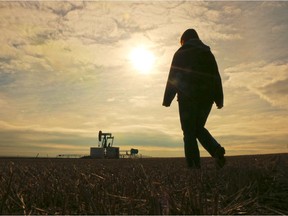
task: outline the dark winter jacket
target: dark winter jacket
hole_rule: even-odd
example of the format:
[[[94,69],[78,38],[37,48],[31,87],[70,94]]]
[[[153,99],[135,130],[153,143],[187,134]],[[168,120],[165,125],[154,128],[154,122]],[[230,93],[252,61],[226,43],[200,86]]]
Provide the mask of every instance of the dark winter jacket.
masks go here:
[[[178,49],[173,58],[164,95],[163,106],[169,106],[177,93],[179,102],[183,100],[187,101],[187,100],[199,102],[215,102],[217,106],[223,106],[223,94],[221,78],[219,73],[217,64],[214,56],[211,51],[209,46],[205,45],[201,40],[197,39],[191,39]]]

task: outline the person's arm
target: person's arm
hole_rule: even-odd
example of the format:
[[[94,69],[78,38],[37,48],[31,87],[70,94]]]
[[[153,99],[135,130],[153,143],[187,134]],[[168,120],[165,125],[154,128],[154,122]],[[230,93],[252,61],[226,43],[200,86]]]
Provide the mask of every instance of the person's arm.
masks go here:
[[[175,57],[174,55],[172,62],[170,69],[170,70],[164,94],[164,96],[162,105],[166,107],[169,107],[171,104],[176,95],[177,91],[176,92],[177,86],[176,88],[177,81],[176,72],[173,66],[175,62]]]
[[[214,83],[214,100],[218,109],[221,109],[224,105],[224,97],[222,83],[221,77],[218,68],[217,63],[213,54],[212,63],[212,67],[213,65],[212,71],[213,69]]]

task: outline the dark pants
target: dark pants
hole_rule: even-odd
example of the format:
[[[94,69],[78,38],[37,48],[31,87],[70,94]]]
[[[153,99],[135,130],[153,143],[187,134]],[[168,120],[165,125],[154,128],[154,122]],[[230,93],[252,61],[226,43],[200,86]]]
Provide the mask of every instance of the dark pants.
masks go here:
[[[200,166],[200,155],[198,146],[196,138],[202,145],[210,154],[213,158],[216,148],[220,146],[220,145],[212,136],[209,132],[204,126],[211,110],[213,103],[199,103],[191,101],[178,101],[181,126],[183,131],[184,139],[184,147],[186,160],[189,166]]]

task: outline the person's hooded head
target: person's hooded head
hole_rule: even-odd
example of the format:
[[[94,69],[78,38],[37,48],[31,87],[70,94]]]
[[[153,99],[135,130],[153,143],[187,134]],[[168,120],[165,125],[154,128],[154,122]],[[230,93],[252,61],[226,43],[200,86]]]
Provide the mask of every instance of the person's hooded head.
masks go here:
[[[188,41],[192,39],[199,39],[199,37],[196,31],[197,30],[191,29],[187,29],[182,35],[180,41],[181,45],[185,44]]]

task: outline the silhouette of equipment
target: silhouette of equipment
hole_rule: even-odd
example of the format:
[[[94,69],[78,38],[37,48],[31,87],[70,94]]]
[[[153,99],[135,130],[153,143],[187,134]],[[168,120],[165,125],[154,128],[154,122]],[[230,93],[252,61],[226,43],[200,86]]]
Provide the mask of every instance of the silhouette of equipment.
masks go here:
[[[56,157],[59,158],[77,158],[75,157],[82,158],[90,158],[105,159],[105,158],[109,159],[130,158],[137,158],[138,156],[138,149],[134,149],[132,148],[129,150],[121,150],[120,152],[120,147],[113,147],[114,140],[114,136],[112,136],[112,133],[105,133],[100,130],[98,133],[98,147],[90,147],[90,155],[83,155],[85,156],[78,154],[60,154]],[[39,155],[35,156],[38,157],[38,156]]]
[[[131,148],[130,153],[131,155],[135,155],[138,154],[138,149],[135,149]]]
[[[112,136],[112,133],[104,133],[100,130],[98,134],[98,139],[100,143],[102,140],[101,147],[103,148],[112,147],[113,145],[114,140],[114,136]],[[110,140],[111,140],[111,143],[107,142]]]
[[[119,147],[113,147],[114,140],[114,136],[112,136],[112,133],[105,133],[100,130],[98,133],[98,138],[99,144],[98,142],[98,147],[91,147],[90,150],[90,158],[97,158],[102,159],[106,158],[111,159],[115,159],[127,157],[131,158],[132,157],[137,157],[138,151],[138,149],[135,149],[131,148],[131,150],[125,150],[126,154],[121,154],[119,153],[124,151],[122,150],[121,152]]]

